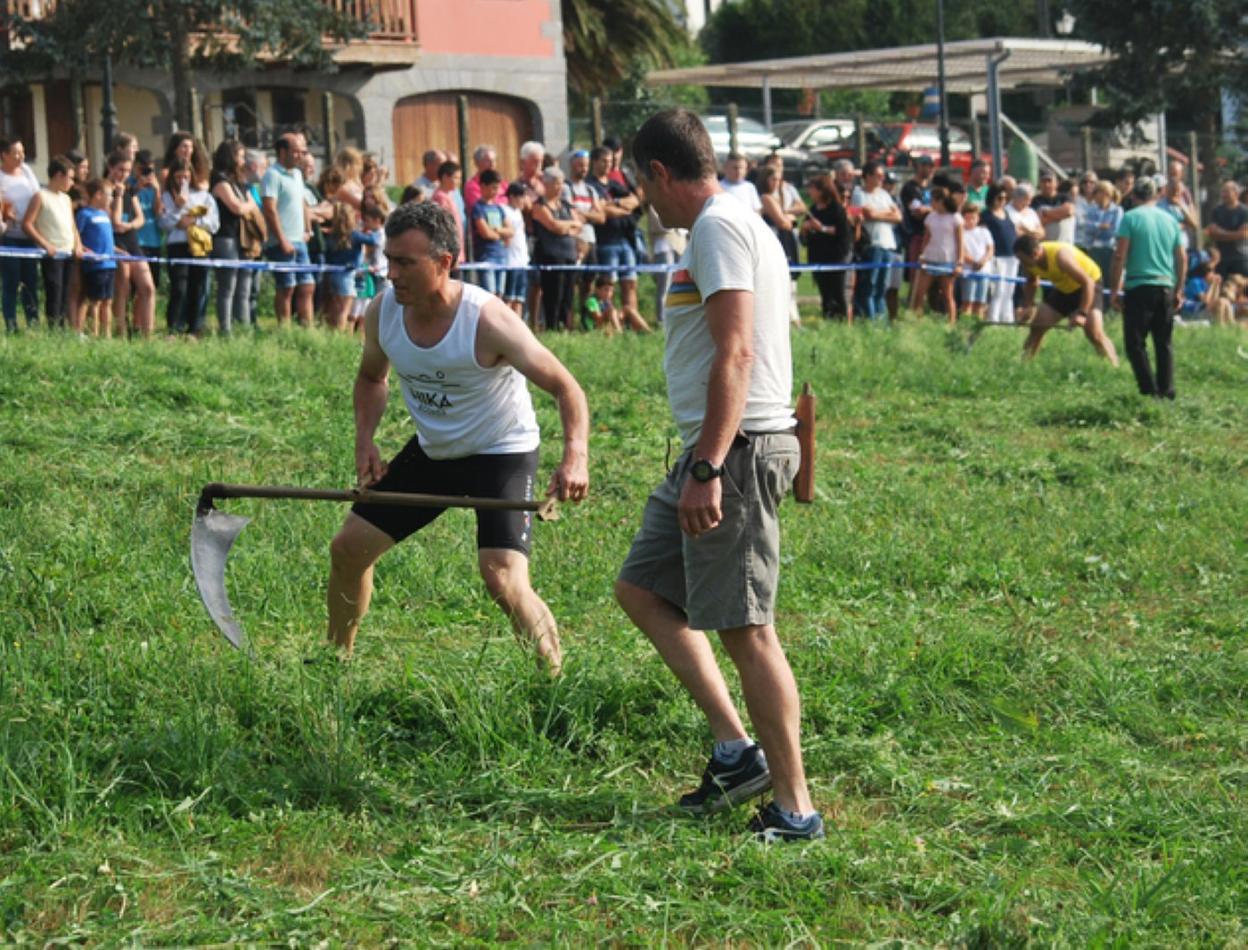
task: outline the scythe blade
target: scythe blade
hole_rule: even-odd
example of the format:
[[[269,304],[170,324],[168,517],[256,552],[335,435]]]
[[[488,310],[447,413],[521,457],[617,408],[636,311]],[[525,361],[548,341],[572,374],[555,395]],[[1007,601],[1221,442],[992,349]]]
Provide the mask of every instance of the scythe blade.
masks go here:
[[[235,540],[250,520],[246,517],[228,514],[215,510],[211,497],[201,496],[193,522],[191,537],[191,559],[194,577],[201,598],[215,624],[228,641],[237,649],[250,652],[244,632],[235,617],[229,601],[225,585],[225,566],[231,548]]]

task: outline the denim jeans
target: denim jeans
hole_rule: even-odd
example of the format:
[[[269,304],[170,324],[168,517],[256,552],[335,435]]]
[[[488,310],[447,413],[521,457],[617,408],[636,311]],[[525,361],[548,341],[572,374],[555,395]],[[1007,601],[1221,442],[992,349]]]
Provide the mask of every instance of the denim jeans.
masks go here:
[[[888,287],[890,268],[886,266],[877,266],[870,269],[858,270],[855,295],[858,311],[872,320],[887,320],[888,314],[885,296]],[[900,259],[898,253],[894,250],[871,246],[863,262],[879,265],[896,264]]]
[[[31,327],[38,325],[38,290],[39,268],[38,258],[6,257],[0,259],[0,281],[2,285],[2,309],[6,327],[11,330],[17,328],[17,304],[20,292],[26,324]],[[31,249],[35,247],[33,241],[16,237],[6,237],[0,243],[4,247]]]

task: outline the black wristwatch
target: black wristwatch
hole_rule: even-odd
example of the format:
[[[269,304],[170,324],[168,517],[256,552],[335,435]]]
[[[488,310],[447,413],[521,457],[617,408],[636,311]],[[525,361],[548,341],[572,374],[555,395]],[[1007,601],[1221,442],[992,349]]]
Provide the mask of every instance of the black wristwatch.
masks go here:
[[[705,483],[722,476],[724,469],[722,465],[718,466],[713,465],[708,459],[700,458],[693,462],[690,468],[690,474],[693,479],[701,483]]]

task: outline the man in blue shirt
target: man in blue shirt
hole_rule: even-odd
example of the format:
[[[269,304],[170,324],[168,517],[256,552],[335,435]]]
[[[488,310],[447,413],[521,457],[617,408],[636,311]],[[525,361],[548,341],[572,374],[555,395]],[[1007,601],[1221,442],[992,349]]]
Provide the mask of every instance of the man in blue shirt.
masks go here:
[[[310,262],[307,244],[308,226],[303,178],[300,168],[307,149],[304,136],[294,131],[280,135],[275,144],[276,162],[265,174],[261,184],[262,206],[268,232],[265,253],[267,259],[274,262],[308,266]],[[312,324],[315,277],[311,270],[299,271],[278,271],[274,273],[275,289],[274,309],[280,326],[286,324],[291,317],[292,299],[301,324],[308,327]]]
[[[1175,399],[1171,342],[1173,314],[1181,305],[1187,267],[1180,226],[1171,213],[1156,206],[1156,186],[1150,178],[1140,178],[1132,192],[1137,205],[1125,215],[1119,227],[1110,283],[1115,307],[1121,306],[1124,313],[1124,346],[1142,395]],[[1150,333],[1153,338],[1156,362],[1156,377],[1151,370],[1145,340]]]

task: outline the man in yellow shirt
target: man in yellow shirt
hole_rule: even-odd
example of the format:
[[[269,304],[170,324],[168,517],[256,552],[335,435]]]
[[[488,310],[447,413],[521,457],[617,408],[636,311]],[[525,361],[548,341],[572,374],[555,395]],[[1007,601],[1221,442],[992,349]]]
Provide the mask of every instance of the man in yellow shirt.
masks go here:
[[[1024,346],[1024,359],[1034,358],[1047,331],[1068,317],[1072,328],[1081,327],[1092,346],[1116,368],[1118,359],[1113,343],[1104,332],[1101,304],[1102,294],[1101,269],[1095,261],[1072,244],[1039,240],[1031,235],[1023,235],[1015,242],[1014,253],[1019,260],[1022,274],[1026,279],[1020,321],[1029,324],[1030,332]],[[1049,282],[1041,303],[1035,306],[1036,289],[1042,279]]]

